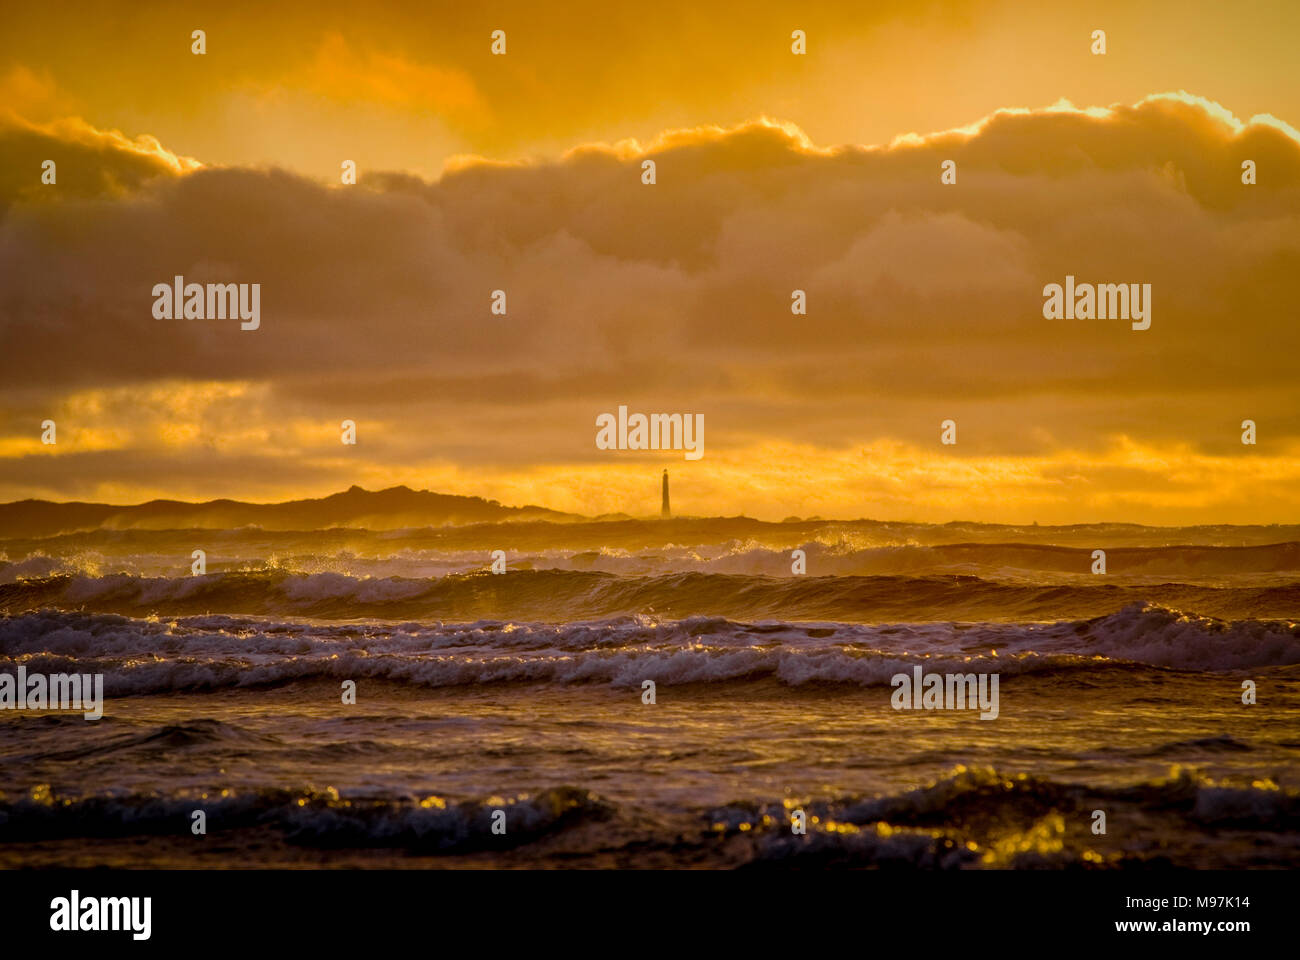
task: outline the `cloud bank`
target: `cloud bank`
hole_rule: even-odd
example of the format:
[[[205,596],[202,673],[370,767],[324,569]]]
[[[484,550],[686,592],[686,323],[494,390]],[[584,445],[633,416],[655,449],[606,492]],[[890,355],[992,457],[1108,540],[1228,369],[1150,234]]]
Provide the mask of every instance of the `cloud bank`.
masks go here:
[[[704,413],[709,452],[691,468],[702,512],[893,514],[947,520],[1008,496],[1047,518],[1186,519],[1245,500],[1240,519],[1294,519],[1296,504],[1275,478],[1300,473],[1300,413],[1295,402],[1295,277],[1300,276],[1300,137],[1269,116],[1241,122],[1216,104],[1180,93],[1109,108],[1001,111],[964,130],[900,137],[885,147],[817,147],[795,127],[774,121],[673,131],[650,143],[584,144],[551,161],[507,164],[462,159],[436,181],[361,169],[356,187],[327,185],[279,170],[204,167],[153,142],[68,124],[1,126],[0,235],[0,456],[6,457],[1,494],[91,495],[160,489],[160,471],[193,495],[275,495],[292,484],[322,492],[374,478],[591,511],[625,509],[646,472],[671,458],[597,452],[594,418],[624,402],[638,409]],[[244,333],[236,320],[154,320],[150,288],[178,274],[188,281],[261,283],[262,329]],[[1152,326],[1143,332],[1115,320],[1044,320],[1042,288],[1069,275],[1082,282],[1151,283]],[[46,416],[61,422],[58,450],[32,446]],[[355,451],[338,445],[338,422],[346,416],[360,425]],[[938,446],[940,420],[958,421],[958,445]],[[45,156],[58,159],[58,187],[38,184]],[[1258,447],[1240,445],[1240,422],[1260,424]],[[808,315],[791,315],[792,290],[807,291]],[[506,290],[507,315],[490,314],[490,294]],[[1242,185],[1242,161],[1254,160],[1259,184]],[[957,184],[940,183],[942,161],[956,162]],[[657,184],[640,182],[644,159],[656,161]]]

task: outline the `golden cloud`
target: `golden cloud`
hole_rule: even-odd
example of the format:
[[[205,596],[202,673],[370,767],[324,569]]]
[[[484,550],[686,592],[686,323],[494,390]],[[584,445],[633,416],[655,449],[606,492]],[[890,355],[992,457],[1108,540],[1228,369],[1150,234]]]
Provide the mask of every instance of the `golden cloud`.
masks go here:
[[[1295,510],[1286,491],[1300,437],[1293,359],[1300,345],[1290,306],[1300,265],[1300,138],[1276,118],[1237,119],[1218,104],[1179,92],[1123,106],[1000,111],[964,128],[873,145],[818,146],[794,126],[772,120],[672,131],[652,140],[583,144],[553,159],[501,164],[462,158],[437,180],[371,173],[355,188],[328,187],[282,171],[201,168],[170,162],[147,141],[105,138],[73,158],[69,175],[125,183],[95,166],[155,171],[76,205],[29,203],[21,190],[1,225],[0,372],[10,387],[2,425],[10,450],[50,408],[77,392],[143,388],[159,382],[257,384],[258,400],[217,395],[222,416],[196,430],[187,417],[94,461],[99,483],[138,483],[166,457],[153,447],[188,449],[211,433],[243,439],[185,464],[177,484],[317,484],[317,493],[367,471],[390,482],[470,476],[483,492],[566,507],[596,484],[625,497],[661,459],[613,459],[593,448],[594,416],[626,402],[650,410],[704,412],[709,436],[704,466],[693,466],[700,511],[734,512],[729,496],[752,512],[960,516],[992,503],[1012,512],[1107,508],[1114,519],[1231,514],[1269,518]],[[263,327],[250,334],[227,322],[153,319],[148,290],[176,275],[200,281],[261,283]],[[1070,274],[1087,281],[1152,283],[1153,326],[1139,334],[1125,322],[1044,320],[1042,288]],[[15,456],[10,486],[75,482],[76,457],[40,458],[45,474]],[[342,417],[361,423],[366,458],[349,469],[334,436]],[[940,450],[937,424],[948,417],[960,422],[959,446]],[[1258,447],[1239,443],[1244,418],[1260,423]],[[489,293],[508,291],[508,316],[489,314]],[[808,316],[790,315],[793,289],[807,290]],[[656,159],[658,183],[641,184],[640,160]],[[957,163],[957,185],[940,184],[941,161]],[[1242,184],[1241,162],[1256,161],[1259,184]],[[50,143],[81,143],[72,132],[49,127]],[[778,486],[825,509],[793,507]]]

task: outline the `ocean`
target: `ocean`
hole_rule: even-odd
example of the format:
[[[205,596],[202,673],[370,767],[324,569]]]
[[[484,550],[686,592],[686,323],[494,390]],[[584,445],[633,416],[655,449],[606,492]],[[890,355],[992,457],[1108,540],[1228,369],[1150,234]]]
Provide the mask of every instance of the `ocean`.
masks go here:
[[[505,520],[390,529],[116,528],[110,526],[0,538],[0,672],[103,674],[103,719],[88,721],[77,711],[0,710],[0,867],[781,868],[816,866],[940,869],[1300,867],[1300,528],[1290,527],[997,526],[690,518],[600,521]],[[923,673],[997,675],[997,718],[969,709],[894,709],[892,677]],[[493,550],[505,551],[506,573],[490,573]],[[206,551],[206,572],[191,573],[193,550]],[[1106,573],[1092,574],[1095,549],[1106,550]],[[808,572],[791,572],[798,549]]]

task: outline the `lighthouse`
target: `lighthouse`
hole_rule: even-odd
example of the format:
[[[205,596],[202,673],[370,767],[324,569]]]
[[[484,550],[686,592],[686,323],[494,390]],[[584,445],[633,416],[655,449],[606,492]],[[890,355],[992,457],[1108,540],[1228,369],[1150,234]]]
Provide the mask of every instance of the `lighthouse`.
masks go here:
[[[665,469],[663,473],[662,482],[662,499],[661,518],[670,518],[669,482],[667,469]]]

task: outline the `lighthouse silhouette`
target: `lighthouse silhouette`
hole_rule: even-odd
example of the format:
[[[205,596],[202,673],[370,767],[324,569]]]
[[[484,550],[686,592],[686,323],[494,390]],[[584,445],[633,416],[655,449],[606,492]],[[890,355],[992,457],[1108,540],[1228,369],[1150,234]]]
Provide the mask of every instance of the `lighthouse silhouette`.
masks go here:
[[[662,484],[662,499],[661,518],[668,518],[671,516],[670,509],[668,472],[665,468],[663,473]]]

